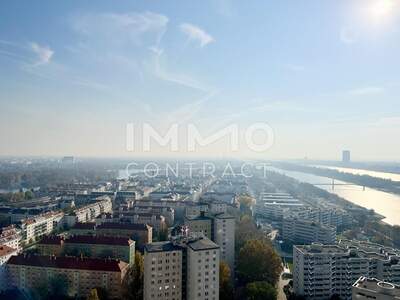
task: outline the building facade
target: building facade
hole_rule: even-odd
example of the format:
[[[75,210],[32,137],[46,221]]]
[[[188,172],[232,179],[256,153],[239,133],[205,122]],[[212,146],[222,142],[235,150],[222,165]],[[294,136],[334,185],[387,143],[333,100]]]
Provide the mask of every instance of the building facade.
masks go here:
[[[367,244],[361,245],[357,242],[346,241],[337,245],[327,245],[317,244],[297,246],[293,246],[293,287],[295,294],[304,296],[308,299],[327,299],[336,294],[342,299],[351,299],[352,293],[351,288],[354,282],[362,276],[371,277],[384,281],[392,282],[396,284],[400,282],[400,257],[398,252],[394,249],[389,249],[382,246],[378,248],[376,244],[372,244],[369,248]]]
[[[50,279],[59,276],[63,278],[68,289],[68,293],[70,297],[87,297],[92,289],[97,287],[105,289],[111,299],[117,299],[121,297],[122,286],[122,282],[127,270],[128,265],[123,261],[86,258],[66,257],[34,256],[19,255],[17,256],[12,256],[7,263],[8,288],[17,288],[22,291],[27,292],[42,285],[43,283],[48,284]]]
[[[144,253],[144,300],[164,299],[185,300],[219,300],[219,277],[220,247],[209,239],[205,237],[189,237],[179,236],[170,241],[152,243],[145,246]]]
[[[400,300],[400,286],[387,282],[381,281],[375,278],[360,277],[352,286],[352,300],[369,300],[373,299],[380,300]]]
[[[330,244],[334,244],[336,240],[336,227],[327,226],[320,223],[315,222],[302,219],[294,218],[284,218],[282,224],[282,230],[281,234],[284,241],[294,244],[308,244],[315,243]]]

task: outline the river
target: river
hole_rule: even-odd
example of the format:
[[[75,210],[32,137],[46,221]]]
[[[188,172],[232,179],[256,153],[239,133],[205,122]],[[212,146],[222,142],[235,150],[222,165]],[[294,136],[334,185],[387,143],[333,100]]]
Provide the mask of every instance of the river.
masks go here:
[[[353,174],[356,175],[366,175],[379,178],[385,179],[389,179],[393,181],[400,182],[400,174],[374,171],[362,169],[358,169],[343,167],[339,167],[320,165],[313,165],[313,167],[323,168],[327,169],[336,170],[340,172]]]
[[[353,184],[344,186],[340,185],[336,185],[332,190],[332,179],[326,177],[318,176],[311,174],[293,171],[284,170],[273,167],[268,167],[269,170],[281,173],[285,175],[296,179],[302,182],[313,184],[329,192],[337,195],[351,202],[368,209],[372,209],[379,214],[383,215],[385,217],[383,221],[391,225],[400,225],[400,196],[393,194],[380,191],[376,189],[366,188],[365,189],[361,186]],[[349,184],[349,183],[337,180],[335,180],[335,184]]]

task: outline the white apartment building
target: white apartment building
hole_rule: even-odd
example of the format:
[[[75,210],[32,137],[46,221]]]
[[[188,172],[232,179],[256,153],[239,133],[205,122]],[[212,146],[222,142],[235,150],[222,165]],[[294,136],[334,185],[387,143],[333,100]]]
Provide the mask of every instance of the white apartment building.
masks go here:
[[[88,222],[95,221],[96,217],[104,213],[112,213],[112,202],[110,197],[106,196],[98,197],[96,202],[74,209],[73,213],[65,216],[65,224],[69,227],[73,227],[77,223],[84,223]]]
[[[284,218],[282,224],[282,238],[285,242],[289,242],[293,244],[308,244],[315,243],[330,244],[334,244],[336,240],[336,227],[326,226],[316,222],[302,219],[294,218]]]
[[[22,240],[26,243],[30,243],[36,240],[42,236],[49,234],[59,227],[63,224],[63,220],[64,214],[63,212],[47,212],[49,213],[42,214],[36,217],[31,218],[21,221],[22,236]]]
[[[260,196],[256,203],[254,210],[254,214],[270,220],[281,220],[283,217],[285,212],[289,210],[297,209],[304,206],[299,200],[294,198],[290,195],[286,193],[267,193],[263,192]]]
[[[375,278],[360,277],[352,286],[352,300],[369,300],[373,299],[380,300],[400,300],[400,286],[387,282],[381,281]]]
[[[337,294],[343,299],[351,299],[351,287],[356,280],[362,276],[372,277],[395,283],[400,283],[400,255],[396,254],[396,250],[383,247],[378,249],[374,243],[372,248],[362,247],[356,247],[360,243],[347,241],[338,245],[325,245],[317,244],[298,246],[294,246],[293,251],[293,262],[294,266],[293,277],[293,286],[295,294],[304,296],[308,299],[319,299],[317,300],[329,299],[332,295]]]
[[[352,216],[342,209],[335,207],[324,205],[321,207],[309,207],[305,206],[298,209],[287,212],[284,217],[295,217],[320,223],[327,226],[338,227],[349,227],[352,223]]]
[[[181,236],[170,241],[153,243],[145,245],[144,256],[144,300],[160,299],[173,300],[219,300],[219,257],[220,253],[219,246],[207,238],[203,237],[185,237]]]
[[[12,248],[15,249],[19,252],[21,249],[20,240],[21,242],[21,230],[19,229],[14,225],[10,225],[10,226],[2,228],[0,231],[0,246],[4,245]]]

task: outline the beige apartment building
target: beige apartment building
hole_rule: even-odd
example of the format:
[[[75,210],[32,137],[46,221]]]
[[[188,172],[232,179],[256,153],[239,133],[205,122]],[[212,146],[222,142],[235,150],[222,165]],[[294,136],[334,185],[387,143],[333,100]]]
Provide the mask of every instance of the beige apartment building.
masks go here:
[[[40,255],[53,255],[58,256],[63,255],[80,256],[82,255],[86,257],[97,258],[112,258],[121,260],[130,264],[134,263],[135,251],[135,241],[134,241],[127,237],[109,236],[85,235],[75,235],[64,238],[57,236],[51,236],[43,238],[37,246]]]
[[[136,247],[142,248],[144,245],[152,242],[152,227],[146,224],[117,223],[107,222],[100,225],[96,226],[96,234],[101,235],[111,236],[128,237],[136,241]]]
[[[144,265],[144,299],[149,300],[157,299],[172,300],[178,300],[182,299],[182,261],[183,249],[181,246],[168,242],[158,242],[154,243],[151,243],[145,246]]]
[[[107,290],[108,294],[111,299],[117,299],[121,297],[122,281],[126,273],[128,265],[124,262],[118,260],[85,258],[67,257],[35,256],[19,255],[10,258],[7,264],[8,280],[8,288],[14,287],[26,292],[43,284],[49,283],[49,279],[55,276],[61,276],[65,277],[69,296],[74,297],[87,297],[92,288],[99,287]]]
[[[211,217],[207,216],[203,213],[197,216],[186,216],[184,221],[186,226],[188,226],[190,232],[195,233],[200,233],[207,237],[208,239],[212,239],[213,235],[212,224],[213,226],[213,220]]]
[[[219,265],[220,247],[209,239],[205,237],[185,237],[181,236],[169,241],[147,244],[144,250],[144,300],[164,299],[171,300],[219,300]]]
[[[231,270],[234,270],[235,244],[235,221],[234,217],[225,212],[221,212],[220,206],[218,206],[218,213],[212,213],[211,211],[208,213],[202,212],[197,216],[185,216],[185,224],[191,233],[198,234],[202,234],[221,247],[220,259],[228,264]]]
[[[202,239],[197,239],[187,242],[187,276],[186,289],[187,295],[186,299],[195,300],[219,300],[219,263],[220,247],[209,239],[204,238]]]

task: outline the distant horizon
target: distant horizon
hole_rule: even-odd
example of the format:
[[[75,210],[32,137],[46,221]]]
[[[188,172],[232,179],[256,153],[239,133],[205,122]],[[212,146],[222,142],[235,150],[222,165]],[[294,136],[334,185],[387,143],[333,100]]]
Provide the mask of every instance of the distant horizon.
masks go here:
[[[68,154],[66,155],[0,155],[0,159],[60,159],[71,156],[76,159],[104,159],[127,160],[136,159],[142,161],[152,160],[161,161],[165,160],[166,161],[172,160],[173,161],[181,160],[182,161],[190,160],[201,161],[207,160],[212,161],[231,161],[229,160],[246,161],[252,160],[257,161],[276,161],[311,162],[334,162],[344,164],[341,159],[317,158],[314,159],[310,158],[263,158],[257,157],[253,158],[229,157],[225,157],[223,158],[215,156],[204,157],[188,156],[157,156],[88,156],[72,155]],[[390,160],[368,159],[352,159],[349,164],[350,165],[354,163],[367,163],[400,164],[400,160]]]

